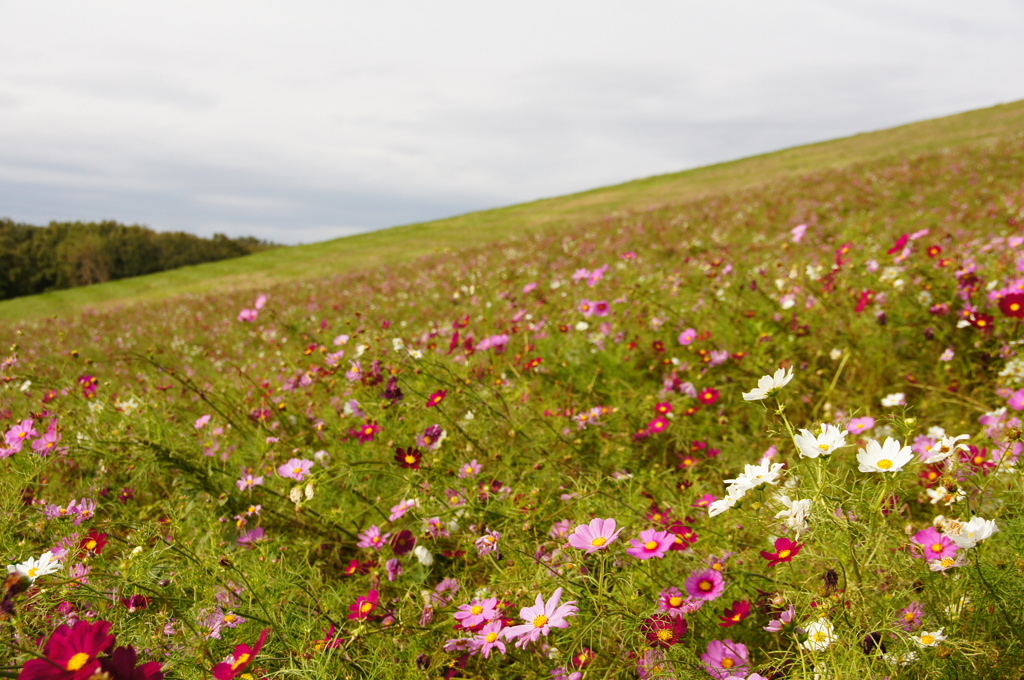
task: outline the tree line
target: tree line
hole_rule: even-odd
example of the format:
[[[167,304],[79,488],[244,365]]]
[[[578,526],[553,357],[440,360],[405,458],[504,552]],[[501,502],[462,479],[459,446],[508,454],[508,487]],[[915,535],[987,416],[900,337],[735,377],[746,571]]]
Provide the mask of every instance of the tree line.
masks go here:
[[[272,243],[251,237],[230,238],[222,233],[208,239],[181,232],[159,232],[137,225],[124,225],[114,221],[92,222],[51,222],[46,228],[19,223],[0,217],[0,300],[148,274],[201,263],[236,257],[275,247]]]

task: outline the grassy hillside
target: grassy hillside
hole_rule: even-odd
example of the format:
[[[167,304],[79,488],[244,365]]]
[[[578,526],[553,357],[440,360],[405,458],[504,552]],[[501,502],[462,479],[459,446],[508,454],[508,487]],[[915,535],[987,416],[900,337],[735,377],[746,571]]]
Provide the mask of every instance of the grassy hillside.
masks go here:
[[[249,290],[285,281],[318,277],[404,261],[439,250],[484,244],[506,237],[569,224],[592,221],[606,215],[683,202],[713,193],[751,187],[816,171],[885,158],[925,153],[965,144],[984,143],[1024,130],[1024,100],[975,111],[805,146],[672,174],[662,175],[580,193],[333,240],[323,243],[279,249],[233,260],[185,268],[159,274],[7,301],[0,303],[0,322],[25,320],[169,298],[184,294]]]
[[[1009,128],[991,141],[804,172],[725,181],[729,166],[690,174],[719,189],[670,194],[666,177],[553,201],[578,227],[544,232],[543,203],[462,218],[478,243],[516,232],[518,236],[361,270],[270,285],[255,292],[200,295],[0,327],[0,549],[8,573],[0,604],[0,675],[19,680],[171,680],[519,678],[523,680],[782,680],[870,678],[1024,680],[1024,473],[1024,360],[1020,343],[1024,306],[1024,135]],[[581,217],[629,205],[640,210],[586,221]],[[382,251],[402,241],[377,234]]]

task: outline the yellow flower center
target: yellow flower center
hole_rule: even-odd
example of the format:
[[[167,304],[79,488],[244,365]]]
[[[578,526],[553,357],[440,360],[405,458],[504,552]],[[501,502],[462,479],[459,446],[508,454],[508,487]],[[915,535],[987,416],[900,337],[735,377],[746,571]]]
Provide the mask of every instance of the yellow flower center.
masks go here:
[[[935,638],[930,634],[922,635],[920,639],[922,644],[927,645],[931,645],[935,642]]]
[[[37,567],[33,567],[28,570],[27,575],[30,578],[35,578],[37,573],[38,573],[38,569]]]
[[[72,656],[68,661],[65,670],[70,671],[77,671],[84,667],[85,665],[91,658],[89,654],[80,652]]]
[[[97,542],[93,539],[89,539],[85,544],[85,548],[90,551],[91,551],[95,550],[97,546]]]
[[[546,625],[549,619],[543,615],[539,615],[534,619],[532,623],[535,628],[540,628]]]
[[[606,537],[602,537],[598,536],[600,537],[594,538],[591,542],[591,544],[596,547],[600,547],[605,545],[607,541]]]
[[[1019,303],[1014,302],[1009,305],[1009,309],[1014,312],[1018,311],[1021,307]]]
[[[906,613],[905,613],[903,618],[907,622],[911,622],[915,620],[916,616],[917,615],[913,612],[908,612]]]
[[[293,468],[293,474],[301,474],[302,472],[302,467],[298,467],[298,466]]]
[[[478,605],[474,605],[476,606],[472,606],[470,611],[472,615],[480,615],[483,611],[483,607]]]
[[[943,549],[943,545],[940,543],[935,543],[931,546],[931,550],[934,552],[941,552]]]
[[[662,629],[657,632],[656,636],[660,641],[667,642],[673,638],[673,634],[671,630]]]
[[[784,549],[778,552],[778,558],[783,559],[790,557],[792,553],[789,549]]]
[[[940,561],[940,565],[945,568],[949,568],[953,566],[955,562],[954,558],[949,557],[945,557]]]
[[[711,590],[713,587],[713,583],[709,580],[703,580],[699,582],[698,587],[701,590],[706,592]]]
[[[411,455],[405,455],[404,460],[407,464],[411,464],[415,463],[415,457]]]
[[[721,666],[726,669],[731,669],[735,664],[735,662],[732,658],[726,657],[721,660]]]
[[[893,466],[893,462],[888,459],[880,459],[876,464],[877,467],[883,470],[887,470]]]
[[[724,565],[720,562],[717,562],[712,565],[711,565],[714,570],[718,571],[722,571]]]
[[[251,655],[247,653],[241,653],[232,665],[232,670],[236,670],[247,663],[251,657]]]
[[[367,614],[373,610],[375,606],[372,602],[364,602],[360,607],[360,612],[363,614]]]
[[[820,444],[819,443],[818,448],[824,451],[826,451],[829,449],[829,445],[827,444]]]
[[[485,639],[487,643],[494,643],[497,639],[499,637],[499,633],[495,632],[491,632],[486,635]]]
[[[678,607],[682,604],[683,600],[681,597],[675,596],[670,598],[669,597],[669,602],[670,606],[674,607]]]
[[[815,642],[821,643],[827,641],[827,634],[822,631],[818,631],[812,635]]]
[[[653,550],[657,549],[659,545],[657,541],[648,541],[644,546],[646,550]]]
[[[237,620],[237,616],[233,614],[226,614],[224,617],[224,622],[227,623],[233,623]]]

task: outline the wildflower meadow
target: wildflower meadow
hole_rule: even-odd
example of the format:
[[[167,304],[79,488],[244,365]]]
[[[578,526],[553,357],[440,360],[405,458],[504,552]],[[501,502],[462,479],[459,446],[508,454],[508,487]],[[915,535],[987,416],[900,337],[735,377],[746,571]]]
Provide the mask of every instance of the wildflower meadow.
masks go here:
[[[507,678],[577,680],[616,678],[1024,678],[1024,525],[1021,515],[1024,384],[1024,135],[912,157],[899,156],[608,216],[604,219],[338,276],[8,325],[0,331],[0,552],[7,566],[0,610],[0,676],[25,680],[158,680],[162,678]]]

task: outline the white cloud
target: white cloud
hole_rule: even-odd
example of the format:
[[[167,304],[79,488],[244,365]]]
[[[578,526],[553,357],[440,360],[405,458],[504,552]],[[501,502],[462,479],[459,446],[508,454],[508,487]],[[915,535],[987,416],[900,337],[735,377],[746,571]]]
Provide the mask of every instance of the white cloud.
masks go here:
[[[509,6],[466,1],[358,3],[310,2],[288,7],[246,1],[151,3],[94,2],[87,5],[67,0],[5,7],[6,40],[0,51],[0,213],[23,221],[110,218],[208,234],[219,223],[285,242],[329,237],[328,229],[376,228],[564,193],[1022,98],[1017,64],[1024,62],[1024,8],[1011,0],[967,4],[948,0],[850,1],[781,0],[776,3],[576,0],[555,3],[527,0]]]

